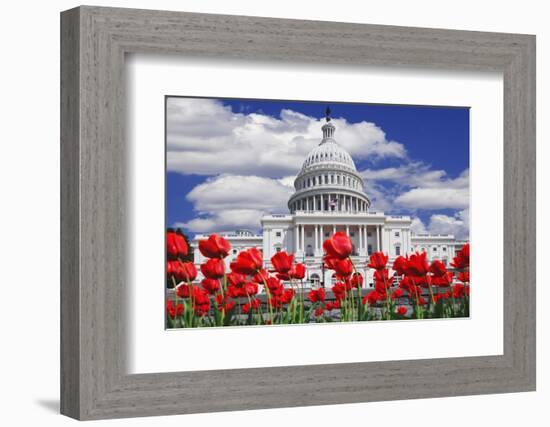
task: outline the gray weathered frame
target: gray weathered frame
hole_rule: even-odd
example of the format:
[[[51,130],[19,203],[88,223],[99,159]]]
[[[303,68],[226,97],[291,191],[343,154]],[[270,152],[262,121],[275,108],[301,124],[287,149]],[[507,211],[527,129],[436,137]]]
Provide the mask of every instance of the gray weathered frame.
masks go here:
[[[84,6],[61,13],[61,413],[80,419],[93,419],[238,410],[535,390],[535,117],[535,36],[526,35],[476,32],[157,11],[92,7]],[[166,53],[192,56],[271,60],[321,64],[411,66],[456,70],[490,70],[504,73],[504,355],[498,356],[396,361],[294,367],[129,375],[125,373],[125,334],[123,298],[125,285],[125,219],[124,58],[130,52]]]

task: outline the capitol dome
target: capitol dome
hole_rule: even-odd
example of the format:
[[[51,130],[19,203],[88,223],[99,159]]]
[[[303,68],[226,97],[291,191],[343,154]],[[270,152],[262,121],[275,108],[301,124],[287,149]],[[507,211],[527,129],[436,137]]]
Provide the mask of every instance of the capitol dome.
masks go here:
[[[322,127],[323,137],[320,143],[308,154],[294,183],[296,191],[289,200],[288,207],[293,214],[298,211],[315,212],[367,212],[371,202],[364,191],[364,184],[362,178],[357,172],[355,164],[349,153],[334,140],[335,127],[330,118],[330,110],[327,109],[326,123]]]

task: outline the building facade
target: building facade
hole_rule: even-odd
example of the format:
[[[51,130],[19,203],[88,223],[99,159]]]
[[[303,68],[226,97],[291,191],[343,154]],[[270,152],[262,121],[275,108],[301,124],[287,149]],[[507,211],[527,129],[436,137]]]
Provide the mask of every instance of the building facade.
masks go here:
[[[294,182],[295,192],[288,201],[289,214],[272,214],[261,217],[261,235],[245,230],[240,230],[233,233],[219,233],[231,242],[233,249],[225,261],[231,262],[240,251],[254,247],[262,250],[265,263],[269,269],[271,256],[280,251],[294,252],[296,261],[307,265],[307,283],[313,286],[319,285],[330,286],[336,282],[332,272],[323,267],[323,241],[336,231],[345,231],[354,244],[352,257],[357,269],[365,278],[365,287],[373,286],[373,272],[367,267],[369,254],[379,251],[389,254],[390,265],[397,256],[417,251],[426,251],[430,260],[436,258],[448,263],[454,257],[455,253],[465,242],[459,241],[452,235],[414,235],[411,229],[412,219],[408,216],[393,216],[371,210],[371,201],[365,192],[363,179],[358,173],[352,156],[335,141],[335,127],[327,113],[326,122],[322,127],[322,141],[307,156]],[[196,265],[205,261],[197,249],[194,256]],[[195,248],[199,240],[207,238],[207,235],[195,235],[194,242]]]

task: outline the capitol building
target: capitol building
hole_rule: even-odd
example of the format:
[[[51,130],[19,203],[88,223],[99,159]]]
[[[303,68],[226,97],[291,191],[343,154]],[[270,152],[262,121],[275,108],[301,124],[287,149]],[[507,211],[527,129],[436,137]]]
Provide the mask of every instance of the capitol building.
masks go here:
[[[391,216],[371,209],[371,202],[364,189],[364,183],[350,154],[338,144],[335,138],[335,127],[327,110],[326,122],[322,127],[322,140],[307,156],[294,182],[295,191],[288,201],[289,214],[269,214],[261,218],[261,235],[243,229],[232,233],[219,233],[231,243],[233,250],[225,262],[230,263],[240,251],[253,247],[261,249],[264,255],[265,264],[270,268],[270,259],[278,250],[294,253],[297,262],[303,262],[307,267],[307,282],[312,286],[321,285],[329,287],[336,282],[332,272],[323,267],[323,241],[336,231],[344,231],[352,240],[354,247],[352,257],[358,271],[365,277],[365,287],[373,287],[372,271],[367,267],[369,254],[380,251],[388,254],[390,267],[395,257],[417,251],[426,251],[430,260],[436,258],[448,264],[465,242],[457,240],[453,235],[438,235],[414,234],[411,229],[412,219],[408,216]],[[199,251],[194,250],[195,263],[199,264],[205,261]],[[198,241],[208,237],[200,234],[195,236],[193,246],[198,248]]]

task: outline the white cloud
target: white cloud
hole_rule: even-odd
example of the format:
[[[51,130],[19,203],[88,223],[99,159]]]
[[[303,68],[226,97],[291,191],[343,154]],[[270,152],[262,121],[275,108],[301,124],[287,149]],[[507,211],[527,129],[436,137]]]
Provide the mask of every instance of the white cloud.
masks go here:
[[[398,196],[394,201],[396,205],[412,209],[463,209],[469,206],[469,189],[441,188],[415,188],[404,193]]]
[[[421,162],[411,162],[396,167],[374,170],[365,170],[360,173],[364,178],[367,186],[369,182],[372,187],[377,188],[379,192],[384,193],[385,201],[394,209],[404,208],[413,210],[422,209],[466,209],[469,205],[469,172],[467,168],[459,176],[453,179],[449,178],[444,170],[433,170],[427,165]],[[391,195],[389,188],[398,193]],[[392,185],[381,185],[385,182]]]
[[[292,186],[293,177],[286,177],[278,180],[264,177],[235,175],[222,175],[214,178],[210,178],[195,187],[185,196],[193,205],[199,216],[186,223],[179,223],[173,225],[187,228],[193,232],[230,231],[236,228],[251,228],[255,230],[260,229],[260,217],[267,213],[282,213],[288,211],[287,202],[294,190]]]
[[[279,118],[257,113],[246,114],[233,111],[215,99],[169,98],[167,105],[167,162],[168,170],[187,174],[214,175],[225,173],[274,177],[278,177],[297,173],[308,152],[320,142],[322,121],[288,109],[282,110]],[[349,123],[344,119],[334,117],[333,122],[336,127],[336,140],[356,159],[389,157],[403,158],[407,155],[403,145],[397,142],[387,140],[384,131],[371,122]]]
[[[435,234],[451,234],[460,239],[469,239],[469,209],[465,209],[457,212],[454,216],[450,216],[441,214],[435,214],[431,215],[428,225],[426,225],[417,217],[413,219],[412,229],[415,234],[424,234],[428,233]]]
[[[416,217],[415,216],[412,220],[411,229],[414,234],[426,234],[427,232],[425,225],[423,223],[420,218]]]

